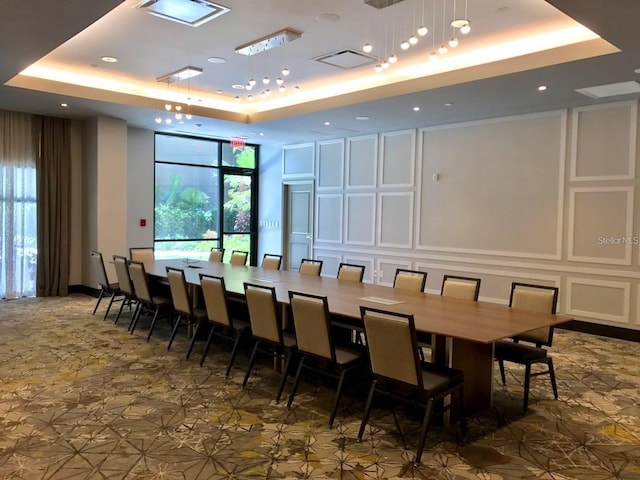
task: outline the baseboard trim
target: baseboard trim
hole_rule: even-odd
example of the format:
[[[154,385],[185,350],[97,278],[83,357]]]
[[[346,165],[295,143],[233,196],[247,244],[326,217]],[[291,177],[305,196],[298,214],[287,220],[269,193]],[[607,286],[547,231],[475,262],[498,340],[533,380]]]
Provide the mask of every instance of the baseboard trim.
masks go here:
[[[626,328],[592,323],[578,320],[572,320],[562,324],[562,325],[558,328],[601,336],[637,342],[640,342],[640,331]]]

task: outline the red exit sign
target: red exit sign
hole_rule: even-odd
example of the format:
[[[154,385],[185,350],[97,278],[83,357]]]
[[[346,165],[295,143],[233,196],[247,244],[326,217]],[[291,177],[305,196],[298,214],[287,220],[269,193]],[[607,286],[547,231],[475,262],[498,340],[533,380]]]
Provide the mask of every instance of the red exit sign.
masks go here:
[[[231,137],[231,144],[232,148],[244,148],[245,146],[245,139],[241,138],[237,138],[233,137],[232,139]]]

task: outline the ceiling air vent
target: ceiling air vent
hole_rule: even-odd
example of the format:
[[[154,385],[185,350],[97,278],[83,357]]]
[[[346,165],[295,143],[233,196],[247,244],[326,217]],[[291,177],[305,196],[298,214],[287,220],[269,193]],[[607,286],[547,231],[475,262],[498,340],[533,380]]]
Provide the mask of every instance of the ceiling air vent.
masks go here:
[[[348,49],[345,49],[314,58],[313,60],[330,65],[343,69],[350,69],[372,64],[377,62],[377,58],[360,52]]]
[[[224,6],[220,5],[208,0],[145,0],[137,5],[137,8],[143,10],[152,15],[183,24],[195,27],[199,26],[231,10]]]
[[[627,81],[629,82],[624,82],[588,87],[577,89],[574,91],[595,99],[616,96],[634,94],[640,93],[640,83],[633,81]]]

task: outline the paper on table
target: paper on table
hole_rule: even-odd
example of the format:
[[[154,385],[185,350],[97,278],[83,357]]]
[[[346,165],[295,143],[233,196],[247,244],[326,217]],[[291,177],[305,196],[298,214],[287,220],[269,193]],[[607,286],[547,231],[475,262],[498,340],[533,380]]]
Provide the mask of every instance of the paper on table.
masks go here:
[[[387,305],[391,305],[404,303],[405,302],[387,299],[379,297],[360,297],[359,300],[363,300],[371,302],[384,304]]]

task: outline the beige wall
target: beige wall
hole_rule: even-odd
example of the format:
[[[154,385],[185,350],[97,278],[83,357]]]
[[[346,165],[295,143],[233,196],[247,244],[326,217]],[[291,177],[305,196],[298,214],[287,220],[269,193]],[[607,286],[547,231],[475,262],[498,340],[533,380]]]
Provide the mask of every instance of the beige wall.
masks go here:
[[[82,173],[83,203],[82,210],[82,284],[92,287],[96,287],[96,279],[87,260],[92,249],[102,252],[109,277],[115,282],[115,271],[108,261],[113,255],[127,253],[127,127],[125,121],[111,118],[98,117],[87,120],[84,124],[82,139]],[[75,224],[73,230],[78,231]]]
[[[366,265],[365,281],[391,285],[396,267],[428,270],[427,290],[438,294],[444,273],[482,278],[481,300],[507,303],[511,281],[560,286],[559,310],[582,320],[640,330],[640,285],[638,231],[640,220],[637,191],[637,101],[632,101],[459,124],[391,132],[283,147],[283,179],[315,178],[317,183],[316,206],[315,257],[325,260],[324,274],[333,275],[340,260]]]

